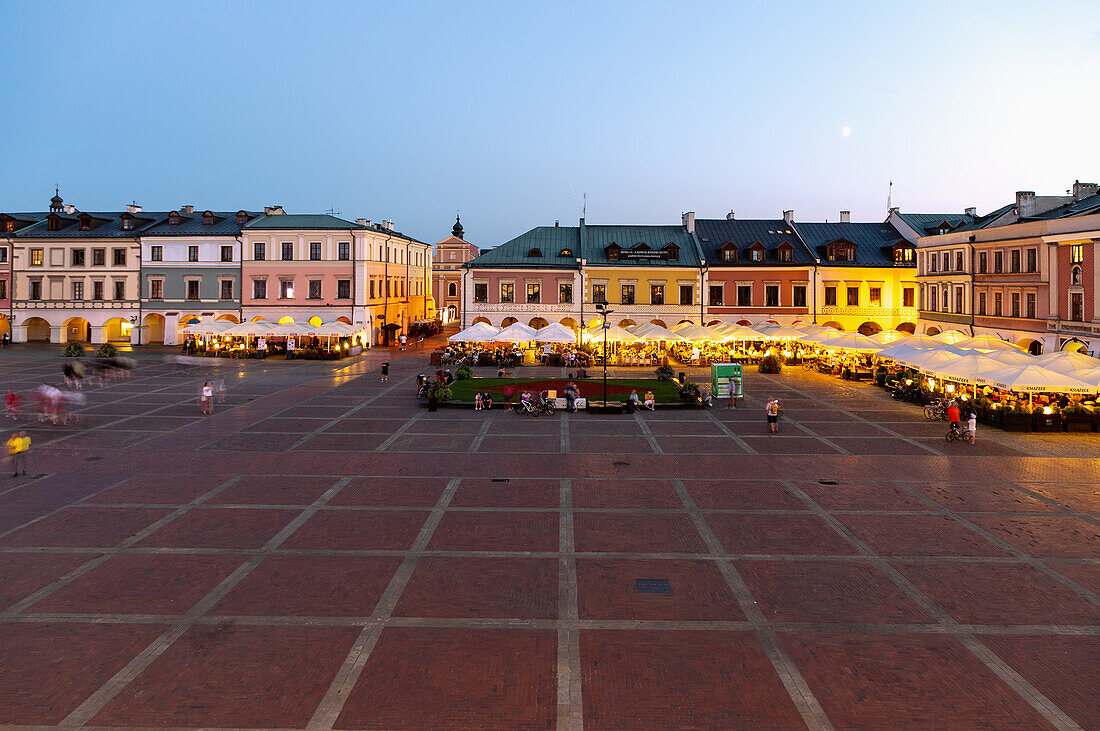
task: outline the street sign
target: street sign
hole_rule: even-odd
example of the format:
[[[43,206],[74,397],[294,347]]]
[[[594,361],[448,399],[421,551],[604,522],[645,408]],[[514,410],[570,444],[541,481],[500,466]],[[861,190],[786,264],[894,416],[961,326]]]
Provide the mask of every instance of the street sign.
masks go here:
[[[729,398],[732,389],[734,397],[739,399],[744,397],[743,384],[743,370],[741,364],[727,363],[723,364],[711,364],[711,378],[712,394],[714,398]]]

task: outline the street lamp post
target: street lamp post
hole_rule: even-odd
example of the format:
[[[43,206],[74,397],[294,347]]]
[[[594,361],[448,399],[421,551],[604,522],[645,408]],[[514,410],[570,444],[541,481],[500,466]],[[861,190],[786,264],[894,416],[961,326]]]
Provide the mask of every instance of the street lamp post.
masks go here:
[[[613,312],[605,306],[607,305],[597,303],[595,307],[602,317],[602,328],[604,336],[603,355],[603,406],[606,411],[608,405],[607,398],[607,338],[610,325],[609,316]]]

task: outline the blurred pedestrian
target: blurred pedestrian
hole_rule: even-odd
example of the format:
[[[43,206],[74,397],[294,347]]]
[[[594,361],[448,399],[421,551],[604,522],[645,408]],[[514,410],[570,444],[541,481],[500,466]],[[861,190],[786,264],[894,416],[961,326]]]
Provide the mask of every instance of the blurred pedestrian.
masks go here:
[[[766,414],[770,432],[773,433],[778,433],[779,403],[777,399],[770,399],[766,405]]]
[[[31,438],[27,436],[25,431],[19,431],[8,439],[6,446],[8,455],[11,459],[13,468],[13,478],[21,474],[26,474],[26,468],[27,458],[31,445]]]
[[[13,420],[17,420],[21,414],[21,398],[13,391],[9,389],[6,395],[6,415]]]
[[[380,382],[388,382],[389,368],[389,362],[388,361],[381,363],[380,378]]]
[[[201,392],[201,413],[204,415],[211,415],[213,412],[213,387],[209,381],[203,385]]]

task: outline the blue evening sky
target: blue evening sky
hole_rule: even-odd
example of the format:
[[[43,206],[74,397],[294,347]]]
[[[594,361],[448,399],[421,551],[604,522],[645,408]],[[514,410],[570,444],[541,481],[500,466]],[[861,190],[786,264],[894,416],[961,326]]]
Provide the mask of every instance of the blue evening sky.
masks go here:
[[[447,235],[459,209],[470,241],[493,246],[536,225],[575,224],[587,192],[589,223],[674,223],[686,209],[702,217],[774,217],[792,207],[798,220],[835,220],[839,209],[852,209],[854,220],[883,220],[889,179],[894,181],[893,203],[911,211],[988,210],[1011,201],[1019,188],[1060,195],[1075,181],[1100,179],[1100,2],[1076,2],[389,2],[0,2],[4,41],[0,48],[0,159],[0,211],[42,210],[59,181],[64,199],[85,210],[116,210],[132,200],[157,211],[188,204],[220,210],[280,203],[290,212],[340,211],[344,218],[394,219],[398,229],[433,243]]]

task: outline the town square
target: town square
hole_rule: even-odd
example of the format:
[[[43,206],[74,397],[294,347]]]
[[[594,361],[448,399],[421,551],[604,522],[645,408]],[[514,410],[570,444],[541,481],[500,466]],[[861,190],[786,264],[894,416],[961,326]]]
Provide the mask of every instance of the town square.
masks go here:
[[[0,729],[1100,729],[1100,157],[1070,122],[1097,119],[1100,12],[1087,2],[1045,7],[985,2],[886,8],[858,2],[761,7],[740,3],[511,5],[303,3],[161,6],[62,3],[50,8],[0,1],[11,31],[2,78],[10,107],[0,126],[0,377],[5,395],[0,472]]]

